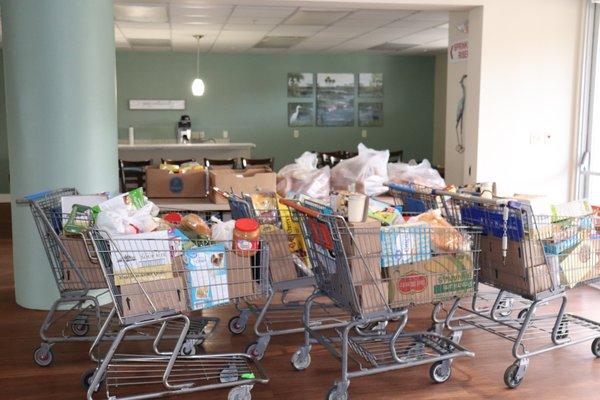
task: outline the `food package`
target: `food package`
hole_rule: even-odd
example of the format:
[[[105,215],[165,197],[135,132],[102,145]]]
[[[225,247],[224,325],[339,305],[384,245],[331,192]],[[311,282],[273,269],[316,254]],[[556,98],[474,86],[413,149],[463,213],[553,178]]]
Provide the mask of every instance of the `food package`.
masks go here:
[[[191,310],[195,310],[213,307],[229,301],[229,294],[227,280],[227,260],[225,256],[225,249],[224,244],[221,243],[208,246],[192,248],[185,251],[184,255],[187,283],[191,306]]]
[[[250,198],[256,215],[261,224],[267,224],[278,225],[278,218],[279,214],[278,209],[278,203],[277,194],[274,192],[258,192],[250,194]]]
[[[470,253],[465,254],[436,256],[427,260],[414,263],[392,266],[388,268],[389,278],[389,298],[390,304],[398,306],[413,304],[420,304],[445,300],[452,297],[463,297],[470,294],[474,286],[473,261]]]
[[[207,223],[200,216],[191,213],[183,216],[179,225],[179,229],[185,232],[187,231],[195,233],[197,235],[203,236],[209,238],[211,237],[211,230]]]
[[[403,184],[414,184],[436,189],[444,189],[446,186],[444,179],[440,175],[438,171],[432,168],[430,162],[425,159],[418,165],[413,159],[408,163],[403,163],[401,162],[388,164],[387,168],[388,168],[389,181],[391,182]]]
[[[409,219],[409,222],[422,222],[427,224],[431,229],[431,239],[433,250],[440,253],[470,251],[470,243],[469,238],[462,234],[459,230],[454,227],[441,216],[441,209],[436,209],[425,212]]]
[[[277,173],[277,193],[283,197],[286,197],[294,193],[302,193],[314,198],[323,198],[328,196],[330,191],[330,177],[331,173],[329,165],[319,169],[317,167],[317,157],[315,153],[305,152],[293,163],[285,166]]]
[[[233,231],[235,227],[235,220],[224,222],[212,215],[211,220],[213,223],[211,231],[212,235],[211,237],[213,241],[218,242],[223,242],[227,249],[231,249],[231,243],[233,239]]]
[[[395,206],[385,202],[372,198],[370,198],[368,206],[368,217],[375,219],[379,221],[384,225],[400,225],[405,222],[402,216],[402,206]]]
[[[171,257],[172,251],[170,236],[169,231],[155,231],[157,232],[142,233],[134,235],[128,235],[111,238],[111,251],[110,251],[112,267],[114,275],[115,284],[120,285],[151,281],[162,279],[168,279],[173,277]]]
[[[355,190],[368,196],[374,196],[382,194],[388,191],[388,187],[383,184],[388,181],[388,176],[387,165],[389,158],[389,150],[378,151],[373,149],[369,149],[361,143],[358,146],[358,156],[348,159],[342,160],[335,166],[331,169],[331,185],[333,189],[340,190]]]
[[[384,268],[396,265],[416,262],[426,260],[432,257],[432,242],[431,231],[426,223],[408,223],[400,226],[381,227],[381,245],[382,249],[381,266]]]
[[[300,259],[304,265],[310,267],[310,262],[308,257],[306,244],[302,232],[299,220],[293,216],[290,210],[286,205],[282,204],[278,201],[277,205],[279,209],[282,230],[287,233],[289,250],[292,253],[296,254]]]
[[[560,262],[561,282],[566,286],[571,288],[584,281],[598,276],[598,268],[600,261],[600,238],[593,238],[584,240],[565,254],[559,257]]]

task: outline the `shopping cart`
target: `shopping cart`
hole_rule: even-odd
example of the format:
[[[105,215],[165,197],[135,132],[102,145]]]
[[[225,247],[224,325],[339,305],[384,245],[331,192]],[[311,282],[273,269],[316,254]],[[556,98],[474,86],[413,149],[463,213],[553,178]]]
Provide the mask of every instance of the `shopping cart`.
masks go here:
[[[512,354],[516,361],[505,370],[504,381],[509,388],[515,388],[522,383],[531,357],[547,352],[591,340],[593,355],[600,356],[600,322],[595,321],[566,312],[567,301],[566,290],[600,279],[600,235],[592,215],[562,216],[535,216],[529,204],[505,198],[488,199],[464,194],[443,193],[451,199],[453,213],[449,216],[454,222],[479,227],[483,230],[481,264],[479,278],[480,282],[500,290],[494,304],[501,300],[505,293],[515,294],[528,301],[516,316],[501,318],[480,307],[476,295],[469,306],[458,305],[449,313],[450,317],[463,313],[458,324],[447,323],[448,328],[455,330],[479,328],[513,343]]]
[[[54,277],[59,293],[59,298],[53,303],[40,328],[41,346],[35,349],[33,357],[36,364],[40,366],[49,366],[54,358],[52,348],[57,343],[94,341],[105,319],[109,317],[112,306],[108,304],[103,305],[99,304],[109,299],[107,293],[107,286],[98,261],[88,237],[82,234],[68,236],[63,234],[63,226],[71,215],[61,213],[61,197],[78,195],[77,189],[66,188],[52,191],[43,192],[28,196],[16,203],[29,205]],[[186,352],[191,352],[213,331],[218,321],[216,318],[193,318],[190,336],[184,347]],[[130,336],[129,340],[157,340],[158,347],[162,339],[170,339],[177,338],[172,334],[179,332],[180,324],[176,321],[168,326],[161,337],[156,338],[143,331],[138,331],[136,336]],[[103,338],[107,340],[115,338],[118,321],[113,320]],[[77,216],[75,223],[89,226],[92,222],[88,215]],[[93,360],[96,353],[90,352]]]
[[[90,236],[115,307],[112,313],[119,319],[121,329],[103,359],[89,376],[87,398],[91,400],[103,381],[108,399],[135,399],[161,397],[222,388],[230,388],[229,399],[251,399],[250,391],[255,383],[266,383],[268,379],[260,364],[249,355],[233,353],[182,356],[182,349],[191,324],[186,311],[220,306],[234,299],[250,299],[265,296],[268,286],[268,248],[263,242],[257,243],[260,250],[260,258],[230,250],[233,243],[216,243],[206,246],[200,246],[182,236],[175,236],[146,238],[110,237],[102,231],[92,230]],[[179,320],[182,324],[176,344],[170,351],[157,354],[151,350],[142,354],[118,353],[124,337],[141,327],[155,329],[160,333],[168,322]]]
[[[450,378],[452,361],[458,357],[472,357],[473,353],[444,336],[434,332],[404,332],[408,317],[408,306],[450,300],[457,302],[460,297],[472,295],[477,278],[478,244],[479,233],[464,228],[436,229],[422,226],[392,227],[388,230],[349,227],[342,217],[327,215],[284,198],[283,203],[296,210],[300,217],[317,286],[339,306],[349,311],[353,318],[342,328],[333,329],[334,335],[328,336],[305,325],[306,332],[326,348],[341,361],[341,380],[337,381],[326,397],[331,400],[347,398],[350,379],[430,363],[430,377],[438,384]],[[384,335],[364,336],[356,333],[355,328],[360,325],[398,320],[397,326]],[[312,297],[306,301],[304,320],[310,319]],[[446,248],[432,248],[432,243],[446,244]],[[350,372],[349,361],[354,362],[358,368]]]
[[[272,337],[276,336],[305,333],[304,326],[301,322],[306,298],[315,293],[316,285],[308,260],[298,219],[290,211],[285,205],[275,209],[255,208],[252,199],[249,195],[239,195],[219,191],[223,196],[227,197],[233,219],[254,218],[260,223],[262,236],[269,246],[269,271],[271,284],[266,302],[262,303],[243,302],[237,304],[240,314],[232,318],[229,323],[230,332],[238,334],[243,332],[250,315],[256,315],[253,330],[258,339],[247,346],[246,352],[258,359],[262,359]],[[315,301],[314,310],[308,323],[314,329],[329,329],[346,325],[350,317],[348,313],[335,306],[329,299],[322,296],[319,301]],[[310,363],[309,349],[303,348],[292,355],[291,364],[298,370],[307,368]],[[287,300],[291,297],[296,297],[292,300]]]

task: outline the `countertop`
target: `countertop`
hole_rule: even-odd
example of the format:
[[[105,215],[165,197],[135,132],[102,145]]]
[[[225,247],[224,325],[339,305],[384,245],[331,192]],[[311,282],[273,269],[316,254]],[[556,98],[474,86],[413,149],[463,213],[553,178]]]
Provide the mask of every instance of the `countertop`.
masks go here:
[[[194,143],[188,144],[166,143],[142,143],[133,145],[125,144],[119,144],[118,149],[137,150],[145,150],[168,149],[195,149],[193,148],[202,149],[237,149],[254,148],[257,146],[253,143]]]

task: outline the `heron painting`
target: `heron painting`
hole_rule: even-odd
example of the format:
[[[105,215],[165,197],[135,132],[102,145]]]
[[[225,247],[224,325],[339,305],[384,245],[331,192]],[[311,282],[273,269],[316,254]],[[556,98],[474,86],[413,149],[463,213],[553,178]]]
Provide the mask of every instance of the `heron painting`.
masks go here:
[[[363,103],[358,103],[358,125],[361,127],[379,127],[383,126],[383,103],[379,102],[367,102]]]
[[[314,123],[314,110],[313,103],[309,102],[292,102],[288,104],[288,126],[293,127],[301,127],[312,126]]]
[[[288,97],[299,98],[309,98],[313,96],[314,92],[314,73],[287,73],[287,93]]]
[[[355,75],[350,73],[317,73],[317,126],[331,127],[340,126],[354,126],[355,119],[354,112]]]

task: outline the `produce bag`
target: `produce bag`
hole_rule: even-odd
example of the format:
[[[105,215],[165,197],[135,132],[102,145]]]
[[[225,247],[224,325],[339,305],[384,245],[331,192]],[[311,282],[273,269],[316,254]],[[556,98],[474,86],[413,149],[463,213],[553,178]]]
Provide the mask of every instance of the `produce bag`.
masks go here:
[[[404,163],[400,162],[396,163],[391,163],[387,165],[389,178],[391,182],[403,184],[415,184],[436,189],[442,189],[446,187],[446,183],[437,170],[431,168],[430,162],[425,158],[419,165],[413,159],[408,163]]]
[[[212,229],[212,240],[216,242],[223,242],[227,249],[231,249],[231,242],[233,239],[233,232],[235,225],[235,220],[231,220],[226,222],[221,221],[221,220],[212,215],[211,220],[213,222]]]
[[[389,150],[384,150],[380,151],[368,148],[362,143],[358,145],[358,156],[345,160],[341,160],[331,171],[331,184],[334,189],[341,190],[354,190],[372,197],[387,192],[388,188],[384,184],[388,179],[387,165],[389,158]]]
[[[293,162],[295,163],[284,166],[279,172],[277,176],[277,192],[281,197],[286,197],[291,193],[301,193],[316,198],[323,198],[328,196],[330,191],[330,178],[331,172],[329,166],[321,168],[317,168],[317,157],[315,153],[305,152]]]
[[[159,210],[157,206],[145,197],[141,188],[116,196],[94,207],[93,210],[97,213],[96,222],[98,228],[105,231],[111,235],[118,235],[135,234],[153,231],[159,227],[154,218],[158,215]]]

